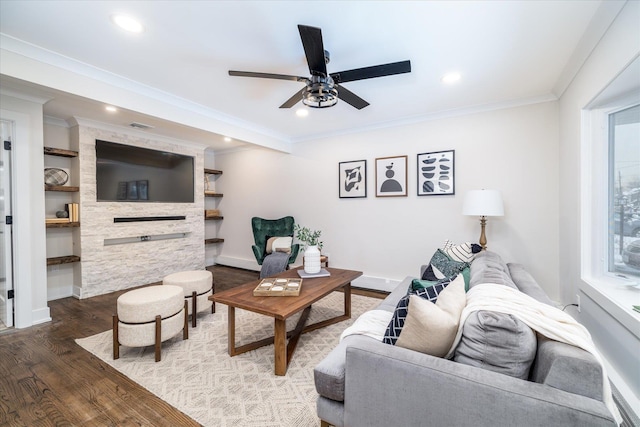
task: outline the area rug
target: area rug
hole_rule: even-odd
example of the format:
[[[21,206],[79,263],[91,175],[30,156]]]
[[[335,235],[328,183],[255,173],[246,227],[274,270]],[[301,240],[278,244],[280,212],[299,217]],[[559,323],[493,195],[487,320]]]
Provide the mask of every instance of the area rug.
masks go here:
[[[233,357],[227,354],[227,306],[217,303],[215,314],[200,314],[196,328],[190,328],[188,340],[182,341],[182,334],[162,344],[162,361],[155,363],[153,347],[137,348],[121,347],[119,360],[112,360],[112,330],[75,341],[79,345],[139,384],[205,426],[226,427],[234,426],[269,427],[317,426],[316,405],[317,394],[313,379],[313,369],[338,343],[340,334],[362,313],[378,305],[381,300],[352,294],[352,319],[302,335],[285,376],[274,376],[273,344]],[[240,345],[273,335],[273,319],[236,308],[236,342]],[[314,323],[342,313],[343,293],[334,293],[314,304],[307,323]],[[287,321],[288,330],[294,329],[297,316]]]

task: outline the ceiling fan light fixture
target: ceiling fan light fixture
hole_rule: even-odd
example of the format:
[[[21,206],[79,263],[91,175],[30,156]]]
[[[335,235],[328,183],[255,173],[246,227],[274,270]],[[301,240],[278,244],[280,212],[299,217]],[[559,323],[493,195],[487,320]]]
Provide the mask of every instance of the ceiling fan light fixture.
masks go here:
[[[325,108],[334,106],[338,100],[338,92],[334,85],[333,79],[329,76],[325,77],[319,76],[312,76],[312,81],[308,83],[306,91],[304,92],[302,101],[304,105],[314,108]]]

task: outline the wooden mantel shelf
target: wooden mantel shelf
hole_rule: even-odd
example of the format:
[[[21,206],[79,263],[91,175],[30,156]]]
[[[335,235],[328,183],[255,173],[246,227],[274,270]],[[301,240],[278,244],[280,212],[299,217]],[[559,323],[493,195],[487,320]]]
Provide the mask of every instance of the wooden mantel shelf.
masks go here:
[[[47,258],[47,266],[56,265],[79,262],[81,257],[73,255],[69,255],[71,256],[66,256]]]

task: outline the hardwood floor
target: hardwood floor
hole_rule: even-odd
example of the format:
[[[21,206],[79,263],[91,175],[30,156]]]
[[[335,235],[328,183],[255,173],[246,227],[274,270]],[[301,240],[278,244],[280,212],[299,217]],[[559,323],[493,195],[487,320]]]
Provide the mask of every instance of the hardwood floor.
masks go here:
[[[75,339],[90,336],[110,329],[117,298],[123,291],[82,300],[67,298],[49,302],[52,322],[21,330],[10,329],[0,332],[0,426],[200,426],[196,422],[118,372],[77,345]],[[258,273],[229,267],[216,266],[212,268],[217,291],[259,278]]]
[[[126,291],[81,300],[66,298],[49,302],[52,322],[20,330],[8,329],[0,332],[0,426],[200,426],[195,421],[118,372],[76,344],[74,339],[86,337],[111,329],[117,297]],[[214,274],[215,290],[219,291],[259,278],[257,272],[222,266],[209,267]]]

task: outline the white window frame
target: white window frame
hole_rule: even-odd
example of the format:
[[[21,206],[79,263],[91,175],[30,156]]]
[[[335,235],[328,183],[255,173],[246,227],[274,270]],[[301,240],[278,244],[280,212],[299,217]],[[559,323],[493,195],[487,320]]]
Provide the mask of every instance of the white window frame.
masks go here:
[[[609,225],[609,115],[640,103],[640,92],[634,92],[597,106],[582,111],[581,194],[581,282],[578,288],[595,301],[612,316],[640,338],[640,321],[631,307],[632,304],[640,305],[640,291],[629,287],[640,280],[626,278],[609,271]]]

